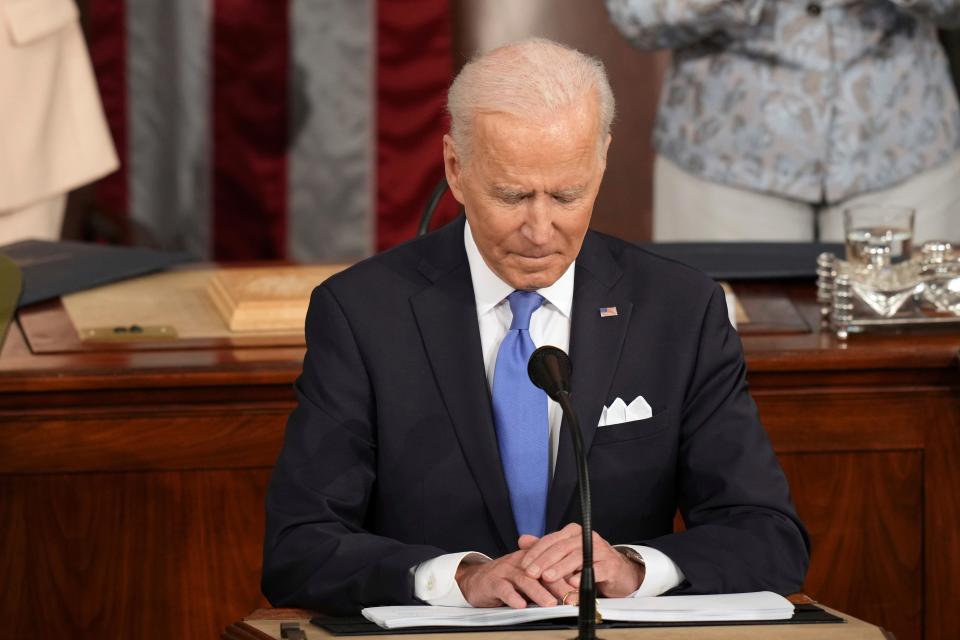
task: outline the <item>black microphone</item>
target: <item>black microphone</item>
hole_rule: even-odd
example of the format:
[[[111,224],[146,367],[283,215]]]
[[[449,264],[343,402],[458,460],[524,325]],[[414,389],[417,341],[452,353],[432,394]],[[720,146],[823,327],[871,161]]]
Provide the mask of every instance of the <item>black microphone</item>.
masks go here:
[[[564,392],[569,393],[571,370],[571,364],[568,355],[561,349],[551,346],[544,346],[535,350],[528,361],[528,374],[532,382],[538,387],[544,390],[550,398],[559,402],[559,393]]]
[[[561,349],[551,346],[544,346],[535,350],[528,362],[528,374],[533,384],[545,391],[549,397],[561,405],[567,428],[572,437],[578,472],[578,483],[582,522],[582,568],[579,591],[578,640],[595,640],[596,608],[596,591],[593,568],[592,523],[592,513],[588,469],[578,420],[570,399],[570,379],[572,368],[568,355]]]

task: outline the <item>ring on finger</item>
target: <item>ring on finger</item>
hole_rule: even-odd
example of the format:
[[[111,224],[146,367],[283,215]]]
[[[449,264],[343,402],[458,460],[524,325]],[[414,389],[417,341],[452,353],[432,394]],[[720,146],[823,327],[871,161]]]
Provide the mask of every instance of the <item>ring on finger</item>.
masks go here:
[[[567,604],[567,600],[571,595],[575,595],[579,592],[576,590],[573,590],[566,592],[563,596],[561,600],[561,604],[565,605]]]

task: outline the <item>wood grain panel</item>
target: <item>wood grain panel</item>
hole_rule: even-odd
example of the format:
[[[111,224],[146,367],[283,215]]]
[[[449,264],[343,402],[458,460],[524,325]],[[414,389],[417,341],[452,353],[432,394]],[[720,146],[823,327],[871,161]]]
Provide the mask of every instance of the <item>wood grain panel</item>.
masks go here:
[[[822,602],[891,630],[899,640],[920,640],[923,636],[923,533],[920,524],[923,520],[923,453],[916,451],[836,454],[780,454],[779,458],[790,483],[797,509],[811,536],[812,556],[804,592]]]
[[[925,452],[925,494],[927,517],[924,527],[926,550],[925,576],[926,586],[925,619],[927,638],[956,638],[960,635],[960,567],[957,560],[960,555],[960,458],[960,387],[952,389],[952,402],[944,406],[940,419],[929,424],[929,442]]]
[[[7,414],[0,425],[0,472],[9,474],[96,471],[134,471],[192,469],[217,469],[273,466],[279,451],[289,407],[241,406],[207,408],[169,407],[137,410],[133,408],[106,413],[90,412],[76,416],[47,417],[43,415],[18,416]]]
[[[778,452],[846,451],[921,449],[924,445],[926,424],[943,419],[943,412],[952,399],[950,390],[897,388],[868,388],[870,389],[768,391],[755,389],[752,393],[765,426]]]
[[[225,405],[241,408],[251,406],[289,408],[294,407],[293,374],[288,382],[271,386],[249,385],[240,380],[233,385],[214,386],[162,387],[117,388],[104,381],[100,388],[0,393],[0,425],[9,417],[14,417],[28,411],[32,414],[53,418],[66,415],[81,416],[102,413],[106,410],[135,415],[151,411],[172,411],[182,407],[197,411],[220,411]]]
[[[0,606],[6,637],[93,638],[213,638],[231,621],[266,603],[259,592],[264,497],[269,469],[220,472],[184,472],[18,476],[0,476],[0,550],[0,566],[5,590]],[[43,631],[37,628],[42,615]]]

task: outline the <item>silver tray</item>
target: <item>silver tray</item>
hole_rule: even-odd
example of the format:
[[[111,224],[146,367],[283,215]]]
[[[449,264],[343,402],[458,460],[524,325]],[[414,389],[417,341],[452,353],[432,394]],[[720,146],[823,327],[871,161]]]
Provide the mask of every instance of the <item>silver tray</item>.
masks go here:
[[[843,270],[838,268],[840,260],[830,253],[822,253],[817,260],[817,293],[818,301],[821,305],[821,313],[825,323],[841,340],[847,339],[849,334],[876,330],[909,328],[914,327],[960,327],[960,315],[943,312],[936,312],[916,306],[891,317],[882,317],[864,309],[852,287],[849,276],[840,272]]]

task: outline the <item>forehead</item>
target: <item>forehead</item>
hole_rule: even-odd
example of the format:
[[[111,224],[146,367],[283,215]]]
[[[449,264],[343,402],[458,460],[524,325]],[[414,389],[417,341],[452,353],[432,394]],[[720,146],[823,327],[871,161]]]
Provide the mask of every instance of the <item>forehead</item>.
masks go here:
[[[524,118],[504,113],[479,113],[474,120],[472,146],[474,156],[471,161],[477,163],[485,175],[492,181],[510,182],[546,176],[554,180],[584,180],[584,171],[591,171],[598,162],[598,125],[596,117],[586,108],[567,110],[540,118]]]

